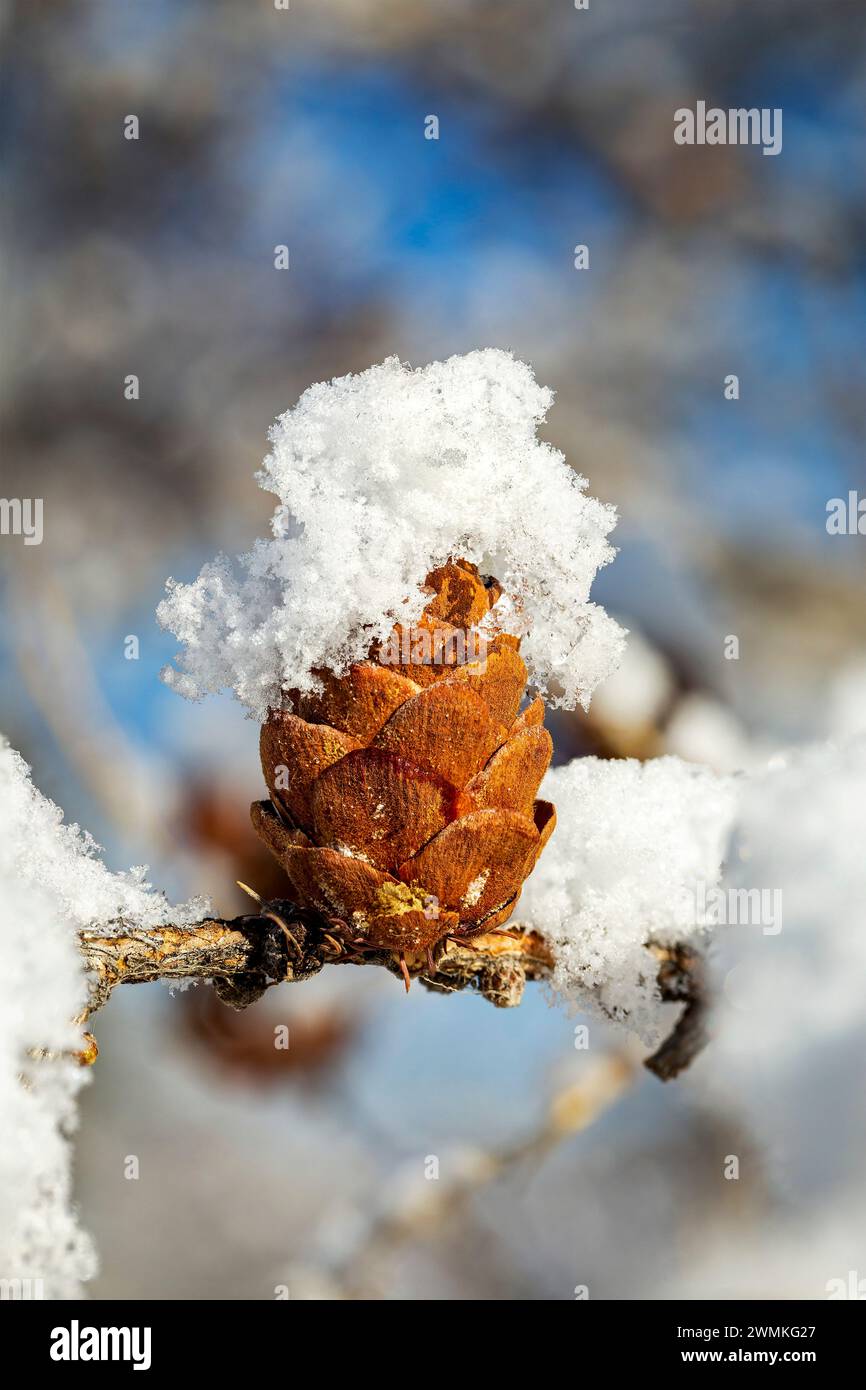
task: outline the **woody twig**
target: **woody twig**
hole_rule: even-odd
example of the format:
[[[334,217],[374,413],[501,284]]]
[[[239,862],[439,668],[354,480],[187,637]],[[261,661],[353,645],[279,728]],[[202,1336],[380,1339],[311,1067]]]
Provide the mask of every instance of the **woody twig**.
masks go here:
[[[191,925],[138,926],[122,919],[79,932],[80,947],[90,982],[90,996],[82,1023],[104,1005],[117,985],[195,979],[210,982],[220,999],[230,1007],[245,1009],[275,984],[309,979],[328,964],[378,964],[400,976],[401,968],[390,951],[351,952],[325,919],[285,901],[261,903],[257,912],[232,919],[208,918]],[[539,933],[516,926],[464,938],[446,937],[427,955],[406,961],[410,975],[432,991],[451,992],[471,987],[499,1008],[519,1005],[526,982],[550,977],[555,963],[551,947]],[[692,951],[659,949],[659,987],[664,999],[686,1004],[673,1033],[644,1064],[662,1080],[672,1079],[686,1068],[705,1042],[705,988],[700,959]]]

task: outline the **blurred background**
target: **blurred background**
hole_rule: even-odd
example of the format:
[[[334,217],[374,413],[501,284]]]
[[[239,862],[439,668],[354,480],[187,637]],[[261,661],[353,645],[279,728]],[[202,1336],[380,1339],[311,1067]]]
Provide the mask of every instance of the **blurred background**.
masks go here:
[[[248,826],[248,802],[261,794],[256,728],[228,698],[189,706],[157,680],[175,647],[153,620],[167,575],[189,580],[217,550],[240,553],[265,531],[273,500],[254,483],[270,423],[310,384],[397,355],[415,365],[488,344],[514,350],[558,396],[544,433],[619,513],[618,555],[592,593],[634,632],[624,670],[599,692],[590,715],[555,718],[556,757],[678,754],[726,770],[757,766],[777,750],[866,728],[865,538],[826,533],[827,500],[862,489],[866,392],[866,11],[847,0],[589,0],[380,0],[156,0],[0,0],[4,218],[0,494],[44,498],[44,544],[1,539],[0,727],[33,766],[35,783],[103,842],[112,868],[143,862],[172,897],[209,892],[224,915],[245,910],[238,877],[268,895],[281,887]],[[637,1067],[623,1036],[592,1020],[589,1051],[575,1050],[575,1024],[531,986],[520,1010],[498,1011],[474,996],[432,997],[372,971],[332,971],[236,1015],[214,1004],[208,991],[119,990],[95,1025],[102,1053],[84,1101],[76,1174],[82,1214],[103,1256],[94,1297],[213,1298],[569,1299],[584,1285],[592,1298],[824,1296],[828,1279],[866,1273],[863,1051],[866,1005],[810,1031],[792,994],[784,1078],[761,1070],[759,1026],[750,1067],[729,1072],[730,1049],[709,1050],[684,1081],[665,1087]],[[672,112],[696,103],[783,108],[783,149],[675,146]],[[549,1132],[548,1102],[571,1086],[589,1089],[598,1117],[585,1133]],[[722,1177],[729,1154],[741,1157],[739,1182]],[[274,270],[275,246],[289,246],[291,269]],[[273,1048],[276,1025],[290,1027],[289,1050]],[[575,270],[575,246],[589,247],[589,268]],[[141,1163],[137,1182],[123,1177],[128,1154]],[[123,138],[127,116],[139,118],[139,139]]]

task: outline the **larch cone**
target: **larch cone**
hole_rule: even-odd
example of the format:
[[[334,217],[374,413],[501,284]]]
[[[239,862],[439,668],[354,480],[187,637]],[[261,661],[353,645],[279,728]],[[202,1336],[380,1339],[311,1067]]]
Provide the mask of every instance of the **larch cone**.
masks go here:
[[[425,580],[432,597],[416,625],[395,627],[390,639],[341,676],[318,670],[324,690],[312,695],[289,694],[284,708],[271,710],[261,732],[261,760],[271,800],[252,803],[253,826],[287,873],[292,901],[332,920],[348,947],[388,950],[401,957],[422,955],[445,935],[469,936],[505,923],[556,821],[553,805],[534,798],[553,752],[540,698],[519,712],[527,677],[516,636],[498,632],[479,649],[477,627],[502,592],[497,582],[480,578],[476,567],[459,559],[434,570]]]

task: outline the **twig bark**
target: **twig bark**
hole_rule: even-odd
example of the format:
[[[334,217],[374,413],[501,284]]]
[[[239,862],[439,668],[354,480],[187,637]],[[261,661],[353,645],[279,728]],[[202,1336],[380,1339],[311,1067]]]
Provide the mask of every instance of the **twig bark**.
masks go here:
[[[669,949],[653,948],[660,961],[658,982],[662,998],[667,1002],[683,1002],[685,1006],[672,1032],[651,1057],[645,1061],[645,1066],[663,1081],[673,1079],[686,1069],[709,1041],[709,1000],[703,959],[695,951],[682,947]]]
[[[194,979],[209,981],[222,1001],[238,1010],[249,1006],[274,984],[308,979],[328,964],[380,964],[399,976],[402,969],[391,953],[370,951],[360,956],[347,950],[324,918],[283,901],[262,904],[257,913],[228,920],[212,918],[187,926],[140,927],[120,919],[80,932],[80,945],[90,982],[90,999],[82,1023],[104,1005],[117,984]],[[552,950],[540,934],[517,927],[480,934],[462,941],[450,936],[435,946],[430,963],[426,958],[407,961],[409,974],[431,990],[448,993],[471,987],[498,1007],[512,1007],[520,1003],[526,981],[549,977],[555,964]],[[706,1042],[704,984],[700,960],[692,951],[659,949],[661,997],[686,1004],[674,1032],[644,1064],[663,1081],[677,1076]]]

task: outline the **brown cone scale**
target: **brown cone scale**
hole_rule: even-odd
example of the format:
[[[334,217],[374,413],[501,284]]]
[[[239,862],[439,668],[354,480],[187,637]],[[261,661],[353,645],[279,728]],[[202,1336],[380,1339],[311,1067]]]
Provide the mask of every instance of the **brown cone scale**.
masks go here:
[[[347,945],[417,955],[446,935],[467,935],[505,923],[555,823],[554,807],[535,798],[552,753],[540,699],[519,712],[527,675],[516,637],[498,632],[479,658],[472,632],[502,592],[495,581],[483,581],[472,564],[456,560],[431,571],[425,586],[432,596],[419,622],[409,631],[398,624],[391,640],[339,677],[323,671],[321,693],[287,699],[285,709],[271,710],[261,736],[262,766],[272,801],[252,805],[253,827],[286,871],[289,895],[297,905],[319,911],[335,923]]]

